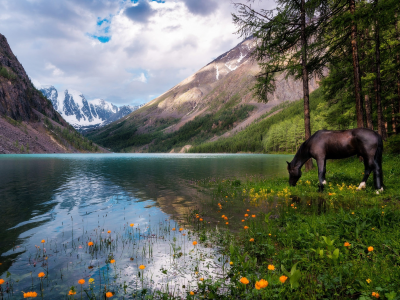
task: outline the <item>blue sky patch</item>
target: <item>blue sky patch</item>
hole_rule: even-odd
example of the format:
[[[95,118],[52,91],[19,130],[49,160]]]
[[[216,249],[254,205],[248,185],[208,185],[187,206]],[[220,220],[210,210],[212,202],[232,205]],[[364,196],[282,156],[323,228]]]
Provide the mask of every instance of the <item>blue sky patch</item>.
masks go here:
[[[99,36],[87,33],[87,37],[88,36],[92,38],[96,39],[102,43],[106,43],[110,41],[111,39],[111,37],[109,36]]]
[[[106,23],[110,24],[110,20],[106,18],[102,19],[99,17],[97,23],[98,26],[100,26],[104,23]]]
[[[166,2],[162,0],[151,0],[151,2],[164,3]],[[139,2],[139,0],[130,0],[131,2],[135,4]]]

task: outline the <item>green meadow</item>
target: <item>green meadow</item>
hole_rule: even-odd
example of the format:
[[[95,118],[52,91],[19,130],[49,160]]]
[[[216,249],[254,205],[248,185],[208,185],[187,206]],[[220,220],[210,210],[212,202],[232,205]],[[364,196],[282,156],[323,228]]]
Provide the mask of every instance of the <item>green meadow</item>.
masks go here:
[[[211,202],[203,205],[191,218],[203,243],[214,243],[221,247],[223,254],[228,257],[230,265],[225,278],[200,282],[194,298],[211,299],[400,299],[400,219],[398,181],[400,173],[400,159],[398,155],[384,155],[383,160],[385,191],[379,194],[373,189],[372,174],[368,181],[366,190],[356,191],[363,174],[363,164],[356,158],[327,162],[327,185],[323,193],[318,193],[317,168],[303,175],[296,187],[289,187],[287,178],[265,179],[261,176],[248,178],[247,180],[221,179],[205,180],[197,183],[202,189],[212,195]]]

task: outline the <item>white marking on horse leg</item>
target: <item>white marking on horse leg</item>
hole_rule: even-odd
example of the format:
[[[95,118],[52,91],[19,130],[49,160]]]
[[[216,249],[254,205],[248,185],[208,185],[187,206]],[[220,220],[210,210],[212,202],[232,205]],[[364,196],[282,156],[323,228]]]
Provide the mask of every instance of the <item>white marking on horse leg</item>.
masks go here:
[[[378,189],[376,192],[377,196],[378,195],[380,194]]]
[[[324,185],[328,184],[327,183],[325,179],[322,183]]]
[[[382,193],[384,189],[383,188],[382,186],[380,190]]]
[[[365,182],[361,182],[358,188],[356,189],[359,190],[367,188],[366,187],[366,183]]]

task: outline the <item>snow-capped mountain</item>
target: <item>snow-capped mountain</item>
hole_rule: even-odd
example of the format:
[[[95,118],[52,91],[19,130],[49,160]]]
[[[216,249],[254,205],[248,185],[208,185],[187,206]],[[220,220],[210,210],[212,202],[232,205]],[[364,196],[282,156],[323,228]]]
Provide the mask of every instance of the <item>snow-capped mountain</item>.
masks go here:
[[[53,106],[62,116],[65,120],[75,128],[82,131],[91,128],[103,126],[119,119],[142,106],[131,106],[127,105],[119,107],[102,99],[96,99],[88,101],[81,92],[70,89],[66,89],[63,93],[59,93],[54,86],[47,86],[40,89],[44,96],[52,102]]]

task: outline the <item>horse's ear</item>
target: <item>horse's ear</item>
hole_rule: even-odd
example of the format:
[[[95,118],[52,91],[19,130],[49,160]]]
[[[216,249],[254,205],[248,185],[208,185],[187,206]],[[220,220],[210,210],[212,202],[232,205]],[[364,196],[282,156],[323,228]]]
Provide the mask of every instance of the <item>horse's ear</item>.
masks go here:
[[[290,168],[290,163],[286,161],[288,165],[287,167],[289,171]]]

